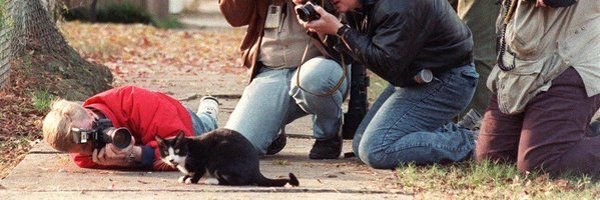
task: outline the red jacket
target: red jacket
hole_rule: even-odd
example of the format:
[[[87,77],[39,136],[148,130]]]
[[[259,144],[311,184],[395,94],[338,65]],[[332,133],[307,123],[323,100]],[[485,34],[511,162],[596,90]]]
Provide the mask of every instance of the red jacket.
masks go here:
[[[194,131],[190,115],[187,109],[177,100],[165,94],[149,90],[134,86],[125,86],[115,88],[105,91],[87,99],[83,105],[87,108],[93,108],[102,112],[108,118],[112,121],[114,127],[125,127],[129,129],[135,139],[136,145],[144,145],[154,148],[154,157],[153,170],[175,170],[160,160],[160,156],[155,139],[155,135],[159,135],[164,138],[177,135],[180,131],[184,132],[186,136],[194,136]],[[89,155],[70,154],[77,166],[87,168],[107,168],[93,162]]]

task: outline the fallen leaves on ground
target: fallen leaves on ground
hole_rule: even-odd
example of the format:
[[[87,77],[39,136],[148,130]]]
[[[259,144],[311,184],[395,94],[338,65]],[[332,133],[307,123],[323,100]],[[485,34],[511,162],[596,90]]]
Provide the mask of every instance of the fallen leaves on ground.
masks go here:
[[[11,168],[15,166],[25,155],[29,150],[33,141],[41,138],[41,122],[43,113],[35,109],[29,96],[25,91],[28,83],[21,73],[17,71],[13,71],[11,75],[12,84],[0,91],[0,178],[5,177]]]
[[[175,75],[184,73],[195,74],[207,71],[225,73],[242,73],[247,70],[240,66],[240,60],[239,46],[245,30],[240,29],[168,30],[140,24],[134,25],[106,24],[94,24],[74,22],[65,22],[60,27],[70,45],[76,49],[81,55],[89,61],[97,62],[110,68],[116,77],[117,84],[131,77],[137,77],[141,78],[153,73]]]

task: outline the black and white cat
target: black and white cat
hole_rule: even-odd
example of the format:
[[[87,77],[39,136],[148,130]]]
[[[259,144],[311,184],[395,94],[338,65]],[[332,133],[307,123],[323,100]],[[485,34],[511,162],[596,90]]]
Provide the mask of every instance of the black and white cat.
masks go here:
[[[184,133],[180,132],[175,138],[170,139],[166,139],[156,136],[162,160],[166,163],[178,169],[186,175],[180,177],[179,182],[186,182],[197,183],[200,178],[204,176],[211,176],[217,179],[219,185],[244,185],[273,186],[284,186],[288,183],[292,186],[300,186],[297,178],[291,173],[289,173],[289,179],[269,179],[263,176],[259,169],[259,156],[253,146],[246,138],[236,131],[225,129],[219,129],[191,138],[184,137]]]

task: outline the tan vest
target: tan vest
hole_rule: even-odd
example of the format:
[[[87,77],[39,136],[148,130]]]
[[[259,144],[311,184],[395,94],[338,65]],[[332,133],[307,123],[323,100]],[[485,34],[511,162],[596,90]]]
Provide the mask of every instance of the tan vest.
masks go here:
[[[308,35],[305,28],[301,26],[296,17],[294,12],[294,5],[292,2],[288,2],[285,7],[287,14],[283,15],[284,17],[280,22],[279,28],[265,28],[260,45],[255,45],[256,48],[260,47],[260,53],[258,56],[258,61],[260,61],[266,66],[274,68],[295,68],[306,61],[321,54],[317,48],[313,44],[312,39]],[[302,59],[306,49],[306,55],[303,61]]]
[[[535,7],[535,1],[525,0],[519,0],[514,14],[507,26],[505,35],[507,51],[501,59],[507,65],[515,65],[515,69],[508,71],[503,71],[498,67],[494,67],[488,79],[487,87],[497,94],[499,107],[502,112],[508,114],[514,114],[522,112],[529,101],[542,91],[547,91],[551,85],[551,81],[572,65],[579,74],[583,80],[588,96],[592,96],[600,93],[600,0],[580,0],[572,6],[561,8]]]

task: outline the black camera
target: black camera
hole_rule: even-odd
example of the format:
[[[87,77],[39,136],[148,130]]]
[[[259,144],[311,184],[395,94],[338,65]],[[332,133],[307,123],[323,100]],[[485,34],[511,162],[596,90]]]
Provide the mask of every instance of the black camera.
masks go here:
[[[305,0],[304,2],[303,0],[303,5],[296,8],[296,12],[298,16],[302,21],[307,22],[320,19],[321,15],[315,11],[315,9],[313,5],[317,5],[321,6],[324,10],[337,16],[336,11],[336,10],[333,4],[328,0]]]
[[[567,7],[572,5],[578,2],[575,0],[543,0],[544,4],[550,7],[554,8],[563,7]]]
[[[74,142],[77,144],[93,143],[92,144],[95,149],[100,149],[104,147],[107,143],[111,143],[119,149],[123,149],[129,146],[131,142],[131,135],[130,131],[126,128],[117,128],[113,127],[112,122],[106,118],[96,120],[93,124],[93,128],[89,130],[85,130],[78,128],[72,128],[71,130],[73,137]]]

